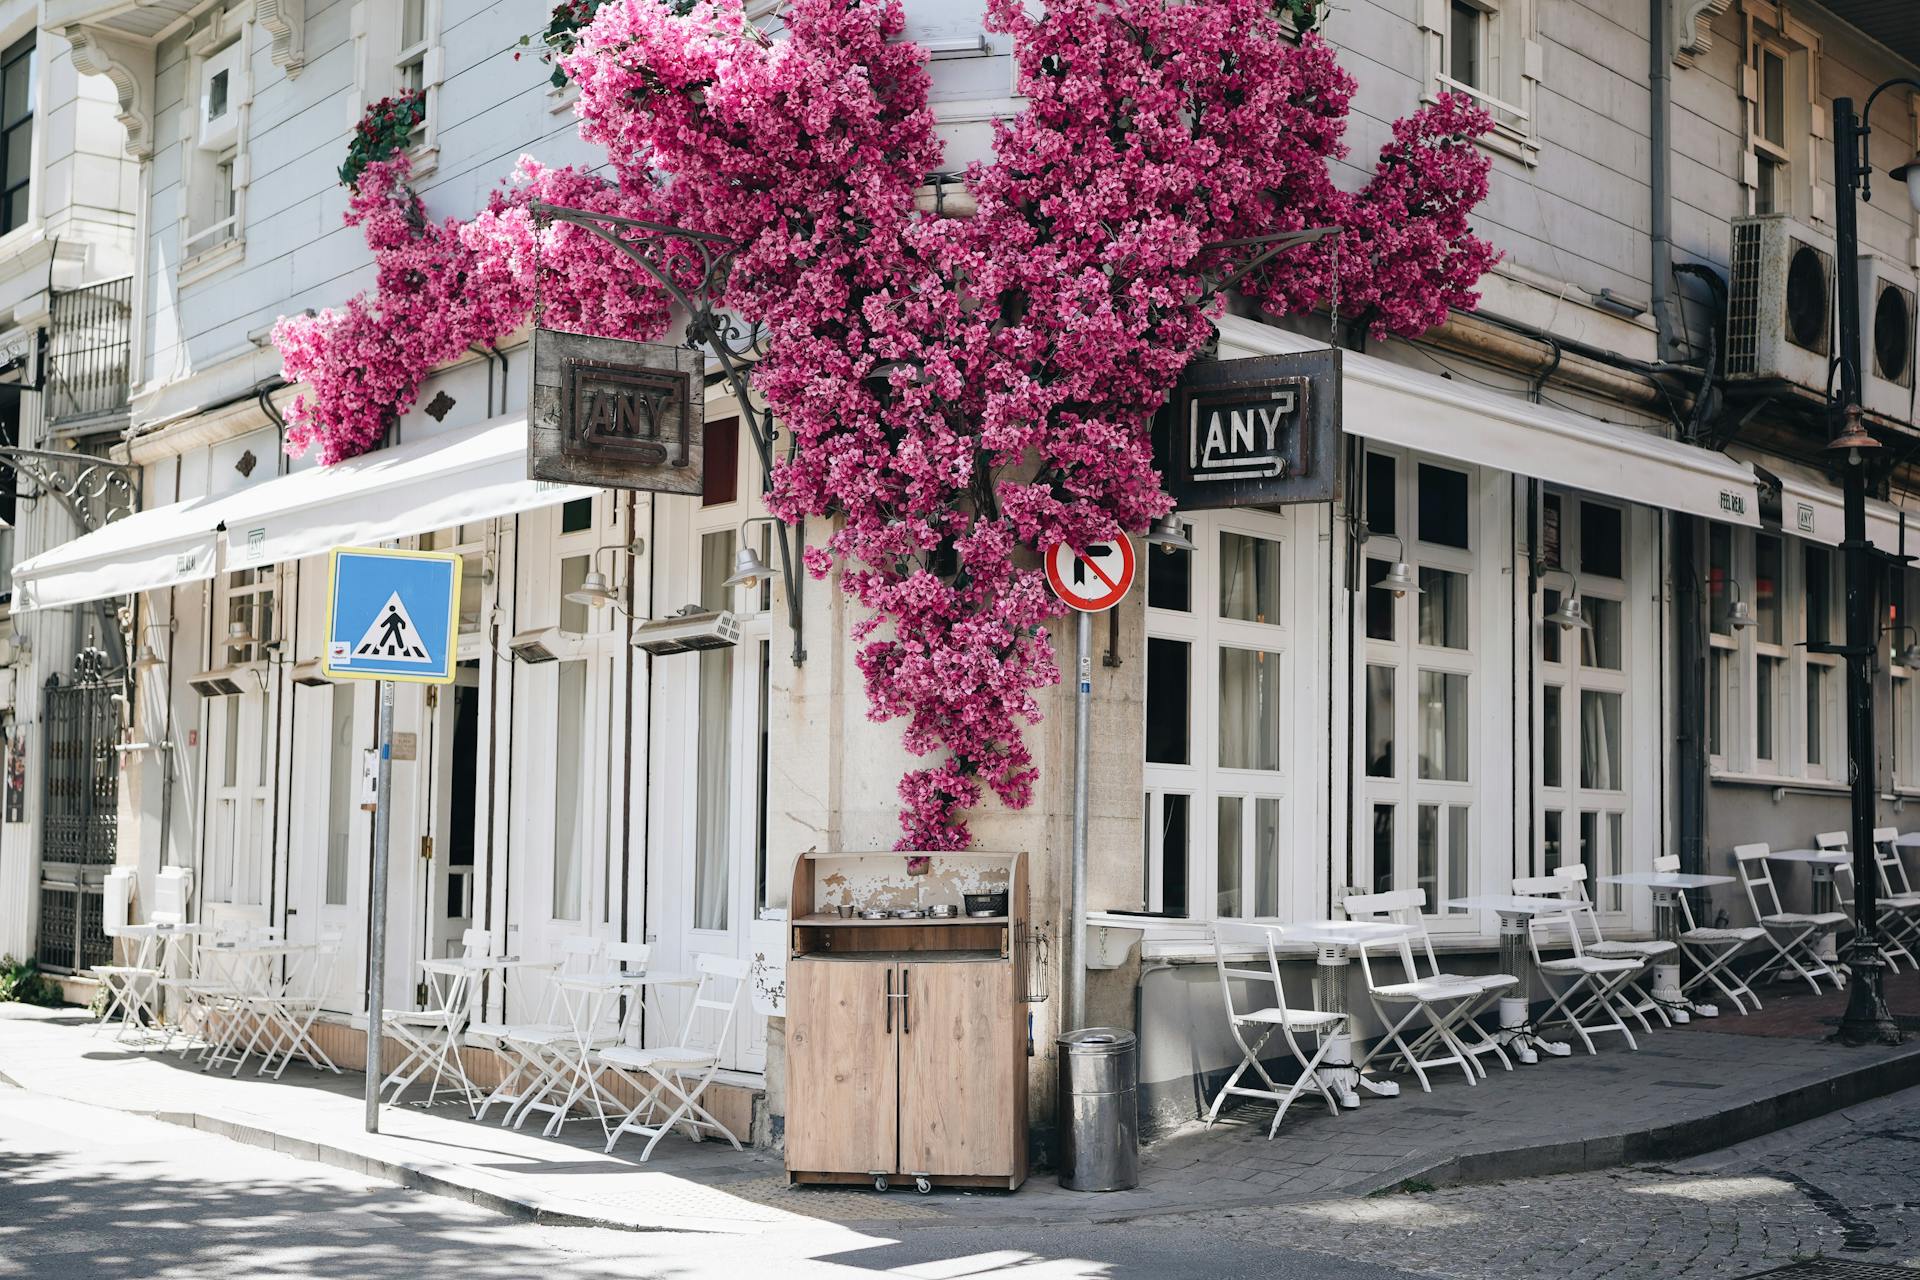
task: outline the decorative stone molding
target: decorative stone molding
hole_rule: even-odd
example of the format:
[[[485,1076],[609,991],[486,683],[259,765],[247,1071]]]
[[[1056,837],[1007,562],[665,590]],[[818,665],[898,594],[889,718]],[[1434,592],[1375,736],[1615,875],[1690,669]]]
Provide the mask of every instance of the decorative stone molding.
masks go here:
[[[1673,0],[1670,40],[1674,62],[1681,67],[1690,67],[1712,47],[1711,20],[1728,9],[1732,0]]]
[[[304,65],[304,32],[305,0],[256,0],[255,16],[260,25],[271,36],[271,60],[291,77],[296,77]]]
[[[117,98],[116,118],[126,131],[126,152],[131,158],[144,161],[151,158],[153,146],[152,111],[152,90],[154,71],[154,53],[151,47],[105,33],[96,27],[74,26],[56,32],[69,42],[73,66],[82,74],[104,76],[113,84]]]

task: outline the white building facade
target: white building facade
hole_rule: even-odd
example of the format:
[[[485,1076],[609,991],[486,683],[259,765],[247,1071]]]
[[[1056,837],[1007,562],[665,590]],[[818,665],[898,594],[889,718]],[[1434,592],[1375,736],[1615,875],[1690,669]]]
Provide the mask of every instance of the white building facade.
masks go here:
[[[1743,345],[1733,302],[1764,286],[1735,250],[1746,215],[1778,212],[1817,237],[1832,205],[1822,122],[1834,93],[1914,69],[1915,55],[1809,4],[1676,0],[1656,33],[1646,8],[1587,0],[1362,0],[1332,11],[1324,28],[1359,81],[1348,143],[1366,163],[1399,117],[1442,88],[1470,91],[1495,111],[1492,190],[1475,227],[1507,255],[1482,284],[1483,306],[1417,341],[1367,344],[1345,330],[1345,493],[1333,504],[1182,512],[1197,551],[1141,555],[1144,581],[1099,629],[1092,786],[1092,907],[1131,912],[1135,947],[1091,984],[1096,1015],[1141,1029],[1147,1101],[1172,1117],[1231,1062],[1207,934],[1217,918],[1323,919],[1353,889],[1424,888],[1434,933],[1467,964],[1490,963],[1496,921],[1442,904],[1574,861],[1597,875],[1644,868],[1670,848],[1705,866],[1738,842],[1843,825],[1838,672],[1797,642],[1837,634],[1838,500],[1804,410],[1807,378]],[[551,165],[598,162],[538,64],[513,55],[547,7],[392,0],[46,0],[38,38],[83,49],[141,230],[121,243],[133,311],[131,408],[114,456],[138,473],[142,517],[36,559],[15,595],[39,673],[64,669],[104,599],[123,621],[105,659],[127,690],[116,746],[116,861],[137,871],[136,917],[161,866],[190,867],[196,917],[347,936],[328,1015],[347,1046],[363,1006],[371,825],[360,782],[375,726],[373,689],[318,675],[329,548],[382,542],[457,551],[466,559],[458,681],[398,694],[386,1005],[420,1000],[418,963],[481,927],[504,952],[545,957],[570,935],[651,942],[663,966],[711,952],[780,964],[786,886],[801,851],[888,848],[898,833],[899,726],[870,723],[838,586],[809,583],[791,615],[784,586],[724,587],[765,479],[722,385],[708,391],[708,478],[700,498],[549,486],[525,479],[526,333],[436,371],[386,449],[325,471],[283,454],[281,417],[292,397],[267,334],[279,315],[341,303],[373,278],[334,171],[366,105],[403,87],[427,93],[414,177],[431,217],[472,214],[523,152]],[[935,106],[954,169],[986,147],[989,121],[1018,109],[1004,38],[984,33],[977,5],[909,2],[909,34],[934,51]],[[1031,853],[1035,917],[1060,938],[1070,820],[1071,702],[1049,689],[1032,740],[1042,773],[1032,808],[974,815],[978,845]],[[732,649],[652,658],[629,644],[631,625],[690,604],[733,608],[744,625]],[[728,1046],[729,1079],[778,1129],[782,1022],[762,1004]],[[1899,666],[1886,672],[1888,803],[1920,784],[1920,704]],[[1284,327],[1236,313],[1220,321],[1222,359],[1324,346],[1327,316]],[[24,950],[45,926],[17,895],[43,857],[5,828],[0,928]],[[1884,201],[1863,216],[1862,233],[1896,285],[1920,267],[1920,228]],[[1875,158],[1884,170],[1913,148],[1920,109],[1906,96],[1876,113]],[[1608,930],[1650,930],[1648,900],[1595,884]],[[1056,1000],[1036,1007],[1035,1115],[1046,1116]],[[609,575],[625,609],[595,609],[565,599],[595,570]],[[1874,418],[1890,439],[1912,431],[1913,412],[1888,391]],[[1875,538],[1902,539],[1897,480],[1875,507]],[[1737,634],[1721,624],[1735,582],[1763,625]],[[1374,585],[1403,560],[1423,590],[1398,597]],[[1576,592],[1593,627],[1567,632],[1549,619]]]

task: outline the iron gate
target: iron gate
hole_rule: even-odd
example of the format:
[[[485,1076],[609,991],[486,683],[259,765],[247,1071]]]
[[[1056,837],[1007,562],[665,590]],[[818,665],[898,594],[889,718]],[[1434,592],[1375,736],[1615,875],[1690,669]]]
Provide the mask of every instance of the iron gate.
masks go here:
[[[58,673],[49,677],[45,690],[44,733],[46,747],[42,805],[43,835],[38,962],[44,970],[74,972],[111,961],[111,944],[103,932],[103,892],[106,870],[114,864],[117,840],[118,718],[114,695],[121,691],[121,682],[109,674],[108,657],[101,649],[88,647],[78,655],[71,678],[63,682]]]

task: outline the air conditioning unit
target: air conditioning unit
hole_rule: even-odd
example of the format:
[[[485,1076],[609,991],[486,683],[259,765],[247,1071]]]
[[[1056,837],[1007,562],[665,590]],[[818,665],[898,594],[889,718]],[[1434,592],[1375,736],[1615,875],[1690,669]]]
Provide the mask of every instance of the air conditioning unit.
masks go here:
[[[237,40],[203,60],[201,68],[197,145],[204,151],[222,152],[238,142],[243,43]]]
[[[1868,411],[1903,422],[1913,420],[1916,352],[1916,284],[1914,276],[1878,255],[1862,253],[1858,258],[1862,347],[1860,358],[1862,404]]]
[[[1784,381],[1824,397],[1834,333],[1835,248],[1829,239],[1782,214],[1736,217],[1732,222],[1732,277],[1730,287],[1727,342],[1727,375],[1731,381]]]
[[[728,611],[703,611],[693,604],[678,613],[662,619],[643,622],[635,627],[632,639],[633,646],[656,656],[730,647],[738,642],[740,631],[736,616]]]

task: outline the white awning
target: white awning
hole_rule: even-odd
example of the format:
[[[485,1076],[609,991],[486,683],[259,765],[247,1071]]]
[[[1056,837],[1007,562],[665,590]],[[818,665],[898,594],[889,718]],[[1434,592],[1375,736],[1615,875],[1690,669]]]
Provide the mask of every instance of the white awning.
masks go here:
[[[1781,527],[1785,532],[1830,546],[1838,546],[1844,539],[1844,494],[1816,470],[1755,453],[1742,452],[1757,468],[1778,478],[1781,486]],[[1901,549],[1901,509],[1871,497],[1866,502],[1866,528],[1868,540],[1881,551],[1898,554]],[[1920,554],[1920,511],[1906,513],[1905,553]]]
[[[1751,468],[1722,454],[1414,370],[1360,352],[1342,354],[1344,431],[1353,435],[1600,494],[1729,523],[1758,526],[1759,517],[1756,481]],[[1254,321],[1230,316],[1219,319],[1223,354],[1265,354],[1313,349],[1323,345]]]
[[[332,466],[308,469],[217,497],[193,499],[134,515],[32,558],[14,569],[15,609],[28,610],[68,605],[210,578],[216,568],[216,539],[223,530],[227,539],[226,568],[250,567],[315,555],[337,546],[366,545],[551,505],[593,494],[591,489],[526,478],[526,420],[522,416],[495,420],[380,451]]]

